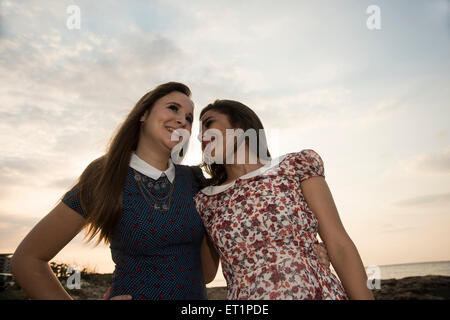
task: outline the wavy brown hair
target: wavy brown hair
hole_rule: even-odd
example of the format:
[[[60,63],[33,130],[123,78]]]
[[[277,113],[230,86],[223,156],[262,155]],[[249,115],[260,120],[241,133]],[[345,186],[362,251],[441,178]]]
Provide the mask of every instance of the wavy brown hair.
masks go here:
[[[79,178],[78,184],[78,188],[81,205],[87,216],[87,229],[86,238],[90,241],[99,235],[96,245],[101,242],[110,243],[117,223],[122,211],[122,197],[125,180],[129,169],[129,163],[132,152],[136,150],[139,139],[141,127],[140,119],[146,111],[150,112],[157,100],[168,94],[175,91],[180,92],[190,97],[191,93],[190,89],[184,84],[176,82],[170,82],[158,86],[144,95],[136,104],[111,140],[106,153],[101,157],[90,163]]]
[[[257,134],[257,145],[256,154],[259,160],[267,160],[271,158],[271,156],[267,146],[265,135],[261,136],[258,134],[261,129],[264,134],[264,128],[262,123],[254,111],[247,106],[237,101],[229,100],[216,100],[214,103],[210,104],[203,109],[200,114],[200,120],[207,111],[213,110],[227,116],[229,123],[236,129],[241,129],[245,131],[252,129],[256,130]],[[209,181],[209,185],[219,185],[226,181],[227,176],[224,164],[218,164],[214,163],[208,164],[203,161],[201,165],[211,177]],[[262,151],[259,146],[264,146]],[[263,154],[263,151],[267,151],[267,154]]]

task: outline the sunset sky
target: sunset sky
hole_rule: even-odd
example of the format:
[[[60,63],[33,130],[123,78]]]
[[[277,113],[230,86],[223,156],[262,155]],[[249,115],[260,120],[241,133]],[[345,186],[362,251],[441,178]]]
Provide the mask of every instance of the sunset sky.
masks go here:
[[[13,252],[27,232],[52,209],[89,163],[103,153],[111,136],[140,97],[160,83],[179,80],[192,88],[196,122],[185,164],[199,164],[201,157],[200,145],[197,140],[199,111],[217,98],[237,100],[251,107],[260,117],[266,129],[271,153],[275,156],[311,148],[321,155],[325,165],[325,175],[345,227],[357,247],[365,265],[375,265],[450,260],[450,11],[449,2],[444,0],[349,1],[97,1],[0,1],[0,253]],[[100,272],[112,272],[114,268],[108,247],[83,244],[81,233],[54,259],[95,268]],[[365,11],[370,4],[380,7],[380,30],[370,30],[366,23],[370,15]],[[66,9],[75,4],[80,10],[80,29],[68,29],[67,21],[72,15]],[[214,284],[224,284],[220,274]]]

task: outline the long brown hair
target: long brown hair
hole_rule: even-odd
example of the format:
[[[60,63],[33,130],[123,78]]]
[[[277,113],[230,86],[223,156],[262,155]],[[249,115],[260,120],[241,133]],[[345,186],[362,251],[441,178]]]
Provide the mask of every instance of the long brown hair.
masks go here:
[[[216,100],[214,103],[210,104],[203,109],[200,114],[200,119],[208,111],[213,110],[225,115],[226,115],[231,125],[235,128],[239,128],[245,131],[251,129],[255,129],[257,133],[261,132],[264,133],[264,128],[261,121],[254,111],[247,106],[237,101],[229,100]],[[211,177],[209,184],[212,185],[219,185],[226,181],[227,176],[224,164],[218,164],[214,163],[208,164],[203,161],[201,165]],[[260,160],[265,160],[270,159],[271,156],[267,146],[265,135],[261,136],[257,134],[257,147],[256,154]],[[267,151],[267,154],[263,154],[263,151]],[[261,145],[264,149],[260,149]]]
[[[132,152],[136,150],[139,140],[141,125],[140,119],[147,110],[150,112],[157,100],[170,93],[176,91],[180,92],[190,97],[191,93],[190,89],[184,84],[176,82],[170,82],[158,86],[144,95],[136,104],[111,140],[106,152],[106,154],[90,163],[81,175],[78,183],[81,206],[87,215],[87,229],[86,238],[90,241],[99,235],[96,245],[101,242],[110,243],[118,220],[122,212],[122,194]]]

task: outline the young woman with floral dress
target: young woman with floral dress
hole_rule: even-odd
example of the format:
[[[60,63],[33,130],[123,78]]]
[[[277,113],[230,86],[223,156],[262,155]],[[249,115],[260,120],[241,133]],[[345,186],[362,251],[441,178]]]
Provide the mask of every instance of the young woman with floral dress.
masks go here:
[[[367,287],[365,269],[355,246],[345,231],[324,178],[324,164],[318,153],[309,149],[287,154],[275,159],[270,158],[270,153],[264,154],[267,148],[264,136],[259,136],[253,147],[249,146],[249,139],[238,145],[226,130],[232,129],[253,130],[264,130],[260,120],[252,110],[239,102],[227,100],[218,100],[201,111],[200,119],[202,124],[202,149],[209,152],[204,155],[206,171],[212,175],[212,185],[202,189],[195,197],[196,206],[219,255],[228,289],[227,299],[373,299],[373,295]],[[317,242],[317,233],[324,240],[331,261],[341,281],[327,268],[320,264],[317,256],[312,249]],[[207,136],[208,130],[216,130],[225,138],[212,140]],[[257,160],[270,159],[265,165],[262,161],[250,163],[250,157],[256,150]],[[245,162],[237,162],[239,150],[245,152]],[[228,152],[223,150],[235,151],[234,155]],[[234,148],[226,148],[232,143]]]

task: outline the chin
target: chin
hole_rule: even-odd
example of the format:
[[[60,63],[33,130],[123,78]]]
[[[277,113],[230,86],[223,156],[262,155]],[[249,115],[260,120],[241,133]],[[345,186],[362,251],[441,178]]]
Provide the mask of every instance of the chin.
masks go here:
[[[165,147],[168,149],[166,150],[172,151],[173,149],[179,142],[171,142],[173,141],[170,142],[165,144]]]
[[[167,149],[172,150],[177,144],[178,143],[172,142],[167,142],[164,144]]]

